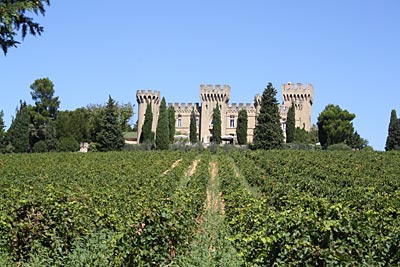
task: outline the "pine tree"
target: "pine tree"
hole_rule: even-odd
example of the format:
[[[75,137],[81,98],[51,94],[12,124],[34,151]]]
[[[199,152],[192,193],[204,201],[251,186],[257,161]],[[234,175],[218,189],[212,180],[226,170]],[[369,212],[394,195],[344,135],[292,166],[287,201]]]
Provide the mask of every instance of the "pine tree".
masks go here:
[[[260,112],[257,118],[257,124],[254,130],[254,137],[253,144],[252,148],[257,149],[276,149],[281,147],[283,143],[283,133],[280,122],[279,103],[276,98],[277,90],[273,87],[272,83],[268,83],[268,84],[263,93],[261,100],[261,105]]]
[[[7,136],[9,136],[9,141],[13,148],[16,153],[28,152],[30,148],[29,143],[29,126],[30,124],[29,109],[26,102],[20,101],[20,107],[16,111],[16,115],[11,124],[7,132]]]
[[[219,106],[218,102],[215,109],[214,107],[213,120],[213,142],[217,144],[220,144],[222,140],[221,139],[221,115],[219,107]]]
[[[168,107],[168,112],[169,130],[169,142],[170,144],[174,143],[175,129],[175,110],[173,106],[172,105]]]
[[[169,128],[168,113],[166,107],[166,102],[164,96],[161,101],[157,126],[156,133],[156,148],[162,150],[167,150],[169,147],[169,142],[170,138],[169,133]]]
[[[96,140],[99,146],[99,151],[107,151],[120,150],[124,145],[124,140],[122,131],[118,118],[118,113],[115,102],[110,95],[106,106],[105,113],[101,120],[100,125],[100,130],[96,136]]]
[[[34,83],[30,85],[32,100],[36,101],[30,113],[31,118],[31,122],[34,126],[31,130],[31,146],[33,147],[34,143],[40,141],[44,141],[46,138],[47,126],[50,120],[56,118],[57,112],[60,104],[59,97],[54,96],[55,91],[53,82],[48,78],[42,78],[34,81]]]
[[[286,126],[286,143],[291,143],[294,141],[296,128],[295,125],[295,107],[293,101],[292,104],[288,111],[287,115]]]
[[[241,109],[238,114],[237,127],[236,131],[237,139],[239,145],[243,145],[247,143],[247,139],[248,121],[248,117],[247,112],[245,109]]]
[[[387,151],[394,150],[400,150],[400,122],[398,118],[397,117],[396,110],[392,110],[391,113],[390,121],[388,129],[388,134],[386,142],[385,150]]]
[[[354,133],[354,129],[352,121],[355,117],[355,115],[346,110],[341,109],[339,105],[328,104],[318,117],[318,121],[317,123],[318,129],[318,138],[321,145],[325,150],[329,145],[344,143],[348,141]]]
[[[190,133],[189,138],[190,136],[190,142],[193,144],[197,143],[198,140],[197,135],[197,131],[196,118],[194,110],[193,110],[190,117]]]
[[[153,135],[151,130],[152,130],[153,115],[152,110],[151,103],[148,103],[146,109],[144,121],[142,128],[140,139],[140,143],[153,143],[154,141]]]

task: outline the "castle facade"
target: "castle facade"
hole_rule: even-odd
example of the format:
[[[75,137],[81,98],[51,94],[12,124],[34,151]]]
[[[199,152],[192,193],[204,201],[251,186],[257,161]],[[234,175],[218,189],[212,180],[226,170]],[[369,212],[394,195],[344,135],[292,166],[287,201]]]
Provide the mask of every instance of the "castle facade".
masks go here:
[[[245,109],[248,115],[248,128],[247,133],[248,143],[252,142],[257,121],[257,116],[260,110],[261,97],[258,93],[254,98],[253,103],[229,103],[231,90],[229,85],[200,85],[200,103],[169,103],[168,106],[173,106],[175,111],[175,130],[176,136],[189,136],[190,128],[190,116],[193,110],[195,112],[197,127],[199,141],[205,144],[212,142],[213,123],[212,118],[214,109],[218,103],[221,114],[221,136],[224,141],[235,142],[236,138],[236,130],[238,114],[240,110]],[[304,129],[309,132],[312,126],[311,121],[311,114],[314,97],[314,90],[311,84],[304,85],[300,83],[294,84],[288,83],[282,85],[282,97],[283,101],[279,108],[282,128],[285,132],[287,113],[290,107],[294,102],[295,112],[296,126]],[[156,132],[160,104],[161,100],[159,91],[146,90],[139,90],[135,93],[138,104],[138,137],[140,137],[147,105],[151,104],[153,116],[152,132]]]

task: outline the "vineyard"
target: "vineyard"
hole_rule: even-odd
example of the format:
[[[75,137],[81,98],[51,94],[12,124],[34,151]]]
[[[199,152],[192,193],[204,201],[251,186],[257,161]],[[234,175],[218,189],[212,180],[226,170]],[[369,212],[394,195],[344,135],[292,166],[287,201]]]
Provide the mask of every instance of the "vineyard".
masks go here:
[[[363,152],[291,151],[259,151],[235,150],[213,154],[206,150],[202,153],[174,151],[140,151],[78,154],[74,153],[24,154],[0,155],[0,266],[400,266],[400,158],[398,153]]]

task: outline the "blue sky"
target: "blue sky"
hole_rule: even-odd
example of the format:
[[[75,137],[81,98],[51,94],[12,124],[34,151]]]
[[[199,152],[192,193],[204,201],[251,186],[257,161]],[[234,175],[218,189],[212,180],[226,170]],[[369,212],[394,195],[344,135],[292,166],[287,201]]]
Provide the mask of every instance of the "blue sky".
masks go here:
[[[313,83],[315,92],[312,120],[315,124],[319,114],[327,104],[333,103],[356,114],[354,122],[355,129],[376,149],[384,150],[391,108],[399,111],[400,91],[396,77],[400,77],[400,2],[396,0],[350,0],[321,1],[313,0],[252,1],[226,0],[180,1],[130,1],[78,0],[59,1],[53,0],[45,16],[38,19],[45,28],[44,34],[39,37],[28,36],[17,49],[10,49],[7,56],[0,55],[1,96],[0,108],[5,114],[7,128],[21,98],[32,104],[29,87],[37,78],[48,77],[55,83],[55,95],[60,97],[62,110],[71,110],[92,103],[106,103],[109,94],[120,103],[136,103],[135,92],[139,89],[159,90],[168,102],[199,102],[199,84],[229,84],[231,88],[231,102],[251,102],[257,93],[261,93],[268,82],[272,82],[278,92],[278,99],[281,100],[281,84],[289,82]]]

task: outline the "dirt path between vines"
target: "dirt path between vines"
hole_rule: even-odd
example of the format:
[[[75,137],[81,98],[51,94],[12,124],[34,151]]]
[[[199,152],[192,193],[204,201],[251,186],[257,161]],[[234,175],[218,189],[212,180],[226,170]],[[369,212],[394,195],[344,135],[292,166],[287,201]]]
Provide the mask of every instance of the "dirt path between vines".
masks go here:
[[[163,175],[166,175],[167,174],[177,166],[182,160],[183,159],[179,159],[173,163],[170,168],[163,172]]]
[[[198,164],[200,161],[201,160],[197,159],[193,161],[191,166],[187,174],[188,177],[194,176],[193,175],[195,172],[197,168]]]
[[[206,210],[210,210],[215,213],[216,213],[220,212],[222,215],[225,214],[225,207],[224,202],[222,198],[222,192],[217,192],[218,188],[219,190],[219,185],[216,184],[216,178],[218,171],[217,164],[214,162],[210,162],[211,183],[209,188],[207,190],[207,203]]]

